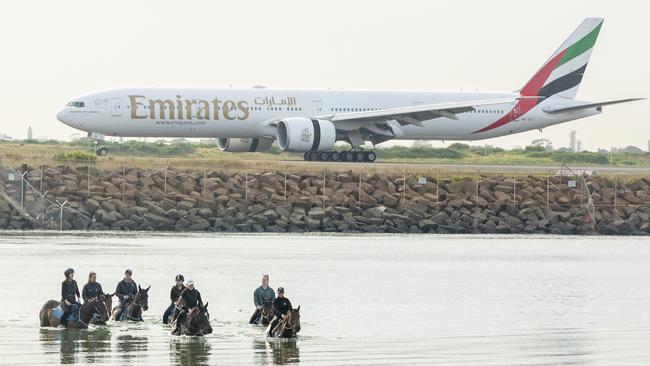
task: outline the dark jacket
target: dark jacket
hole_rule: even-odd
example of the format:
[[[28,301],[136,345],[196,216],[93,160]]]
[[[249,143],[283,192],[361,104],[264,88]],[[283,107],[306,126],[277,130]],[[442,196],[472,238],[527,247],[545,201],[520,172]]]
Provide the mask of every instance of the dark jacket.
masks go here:
[[[183,302],[188,309],[194,308],[198,305],[203,305],[203,304],[200,293],[197,289],[191,289],[187,288],[183,290],[181,295]]]
[[[182,291],[186,288],[183,286],[179,289],[177,286],[173,286],[171,289],[170,296],[171,302],[173,303],[177,301],[181,295]]]
[[[281,315],[286,315],[291,309],[292,311],[292,307],[291,303],[288,298],[284,297],[283,298],[277,297],[273,302],[273,308],[272,306],[273,311],[276,316],[281,317]]]
[[[67,279],[62,282],[61,295],[61,302],[67,300],[71,303],[77,302],[77,297],[81,297],[80,296],[77,284],[75,280],[68,281]]]
[[[115,293],[121,303],[122,302],[124,301],[123,297],[127,295],[130,296],[134,296],[136,295],[138,290],[137,285],[134,280],[130,283],[127,283],[123,280],[118,283]]]
[[[85,284],[82,290],[82,299],[86,302],[98,296],[103,293],[102,289],[101,284],[100,284],[96,282],[90,283]]]

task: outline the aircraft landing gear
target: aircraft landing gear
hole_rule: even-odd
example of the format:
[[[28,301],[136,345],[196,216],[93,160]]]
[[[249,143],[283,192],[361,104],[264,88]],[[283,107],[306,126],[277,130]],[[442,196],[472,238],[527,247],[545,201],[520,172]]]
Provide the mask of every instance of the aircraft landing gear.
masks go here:
[[[375,151],[347,151],[339,152],[335,151],[323,152],[316,152],[312,151],[310,152],[305,152],[303,157],[305,161],[342,162],[365,162],[370,163],[375,162],[377,157]]]
[[[97,148],[95,152],[97,156],[103,157],[108,155],[109,152],[107,148],[103,146],[101,146]]]

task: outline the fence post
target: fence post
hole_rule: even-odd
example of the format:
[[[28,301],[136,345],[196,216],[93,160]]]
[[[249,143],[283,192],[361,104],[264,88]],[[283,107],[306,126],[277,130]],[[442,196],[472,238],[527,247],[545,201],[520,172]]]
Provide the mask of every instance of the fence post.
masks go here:
[[[617,194],[618,196],[617,189],[617,175],[615,175],[614,190],[615,195],[614,196],[614,207],[618,206],[617,205]]]
[[[90,168],[91,160],[89,156],[88,160],[87,173],[87,193],[89,197],[90,195]]]
[[[24,185],[25,179],[24,177],[27,173],[27,171],[24,171],[19,173],[21,177],[21,207],[24,208],[25,194],[25,183]]]
[[[358,193],[358,204],[360,210],[361,208],[361,198],[362,190],[361,185],[362,181],[361,172],[359,172],[359,176]]]
[[[203,198],[205,201],[206,197],[206,189],[207,171],[207,167],[204,167],[204,171],[203,190]]]
[[[122,200],[124,203],[125,199],[125,165],[123,161],[123,169],[122,192]]]
[[[59,231],[62,231],[63,213],[63,209],[64,205],[68,202],[67,200],[62,203],[57,200],[56,201],[58,205],[59,203],[60,209],[60,223],[59,227],[60,227]]]
[[[164,172],[164,195],[166,199],[167,193],[167,168],[165,165]]]
[[[481,172],[477,171],[476,180],[476,206],[478,206],[479,192],[479,173]]]
[[[546,184],[546,205],[548,208],[549,204],[550,188],[549,189],[550,178],[549,174],[547,171]]]
[[[323,189],[322,193],[323,198],[322,199],[323,209],[325,208],[325,204],[326,196],[325,192],[326,184],[326,172],[327,171],[323,170]]]
[[[43,193],[43,166],[41,163],[40,168],[40,187],[39,192]]]
[[[287,198],[287,173],[285,170],[284,175],[284,198],[285,204],[286,206]]]
[[[513,207],[516,207],[516,176],[513,175]]]
[[[245,200],[248,201],[248,173],[249,172],[245,171]]]
[[[439,175],[436,175],[436,213],[440,212],[439,211],[439,205],[440,207],[439,200]]]

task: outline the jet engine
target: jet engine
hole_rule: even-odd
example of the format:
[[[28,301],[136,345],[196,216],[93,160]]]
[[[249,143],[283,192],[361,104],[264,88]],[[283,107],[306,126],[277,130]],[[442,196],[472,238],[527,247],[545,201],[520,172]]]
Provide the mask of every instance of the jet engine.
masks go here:
[[[315,151],[328,151],[332,149],[336,141],[336,129],[332,121],[305,118],[301,117],[291,117],[279,121],[277,125],[277,139],[280,149],[284,151],[302,152]]]
[[[218,146],[220,150],[228,152],[258,152],[265,151],[269,150],[274,140],[273,139],[259,138],[218,138]]]

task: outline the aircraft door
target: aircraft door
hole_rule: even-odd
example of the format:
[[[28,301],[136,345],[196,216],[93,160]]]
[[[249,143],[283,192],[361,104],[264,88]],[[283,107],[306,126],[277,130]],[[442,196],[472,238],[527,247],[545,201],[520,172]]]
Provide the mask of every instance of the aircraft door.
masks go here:
[[[315,116],[322,115],[323,113],[323,105],[322,101],[318,101],[314,100],[313,102],[312,100],[313,111],[313,115]]]
[[[111,115],[114,116],[121,116],[122,114],[121,103],[121,99],[119,98],[111,98]]]

